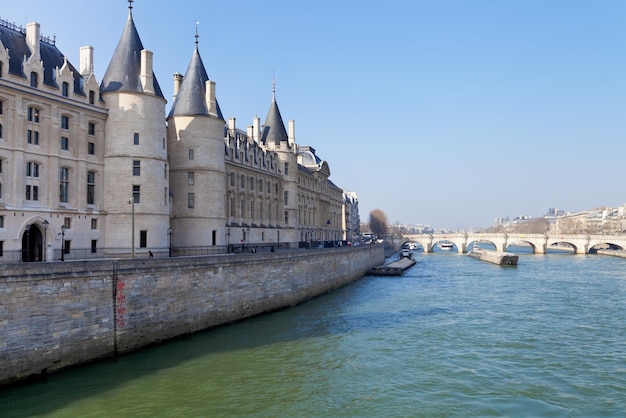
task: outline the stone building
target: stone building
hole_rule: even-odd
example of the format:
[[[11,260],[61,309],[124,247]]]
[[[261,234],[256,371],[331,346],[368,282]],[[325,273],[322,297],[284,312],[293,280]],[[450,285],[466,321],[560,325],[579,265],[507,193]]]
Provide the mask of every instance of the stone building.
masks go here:
[[[26,29],[0,20],[0,261],[45,261],[145,255],[150,251],[158,255],[200,253],[329,245],[337,245],[353,233],[350,223],[359,218],[355,195],[348,195],[330,180],[330,168],[311,147],[295,143],[295,121],[289,121],[287,131],[277,103],[275,89],[265,122],[256,117],[244,131],[238,128],[234,117],[226,121],[218,104],[216,83],[208,77],[200,53],[198,38],[185,74],[174,74],[174,99],[167,115],[167,103],[152,68],[153,52],[143,47],[129,4],[128,20],[101,83],[94,77],[93,48],[87,46],[80,49],[80,69],[76,69],[50,39],[41,36],[39,23],[30,23]]]

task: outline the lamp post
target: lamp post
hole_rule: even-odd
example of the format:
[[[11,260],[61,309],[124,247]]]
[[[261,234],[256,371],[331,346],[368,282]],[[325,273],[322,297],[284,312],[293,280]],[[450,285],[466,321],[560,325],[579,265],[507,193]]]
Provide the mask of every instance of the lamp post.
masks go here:
[[[25,261],[31,261],[30,258],[30,230],[31,226],[32,225],[28,224],[25,226],[26,236],[26,253],[24,262]]]
[[[169,228],[167,233],[169,240],[169,257],[172,257],[172,236],[173,232],[171,228]]]
[[[244,252],[245,246],[246,234],[246,230],[244,229],[242,229],[242,241],[241,239],[242,245],[242,253]]]
[[[226,231],[227,247],[227,253],[230,254],[230,229],[229,227]]]
[[[61,257],[61,261],[64,261],[65,244],[64,241],[65,229],[66,229],[65,225],[62,225],[61,227],[61,231],[60,235],[62,236]]]
[[[47,220],[45,220],[43,221],[44,231],[44,237],[43,256],[43,262],[46,262],[47,260],[47,231],[49,223]]]

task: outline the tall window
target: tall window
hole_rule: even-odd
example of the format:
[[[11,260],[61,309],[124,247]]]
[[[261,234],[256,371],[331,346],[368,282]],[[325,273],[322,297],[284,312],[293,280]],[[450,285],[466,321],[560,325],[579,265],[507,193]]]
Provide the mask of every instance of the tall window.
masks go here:
[[[95,124],[91,122],[89,122],[88,125],[88,134],[92,136],[95,135]]]
[[[133,185],[133,202],[136,204],[140,203],[140,185]]]
[[[38,123],[39,123],[40,114],[38,109],[34,107],[29,107],[28,109],[28,113],[27,117],[29,122]]]
[[[97,230],[98,228],[98,219],[96,218],[92,219],[91,220],[91,229],[93,230]]]
[[[91,253],[97,253],[97,240],[91,240]]]
[[[95,104],[95,92],[92,90],[90,90],[89,93],[89,104]]]
[[[26,175],[27,177],[31,177],[38,178],[39,176],[39,164],[35,162],[28,162],[26,165]]]
[[[140,233],[140,248],[146,248],[147,246],[147,235],[148,231],[146,230],[141,230]]]
[[[60,202],[68,203],[69,179],[69,169],[64,167],[60,168],[60,194],[59,196]]]
[[[4,103],[1,99],[0,102],[0,115],[4,114],[3,113],[3,103]]]
[[[95,143],[93,142],[88,142],[88,154],[90,155],[94,155],[95,153]]]
[[[134,145],[139,145],[139,133],[134,133],[133,140]]]
[[[35,130],[29,129],[27,132],[27,142],[28,144],[39,145],[39,132]]]
[[[69,138],[64,136],[63,135],[60,139],[60,146],[62,150],[68,150],[69,148]]]
[[[188,172],[188,184],[189,186],[193,186],[195,183],[195,173],[193,172]]]
[[[61,117],[61,128],[66,130],[69,129],[69,117],[64,115],[62,116]]]
[[[38,186],[36,185],[26,185],[26,200],[38,201]]]
[[[133,160],[133,176],[140,176],[141,168],[140,160]]]
[[[91,205],[95,204],[95,172],[89,171],[88,170],[87,177],[87,205]],[[91,228],[94,229],[96,228]]]
[[[195,207],[195,197],[194,193],[188,193],[188,208],[192,209],[193,208]]]
[[[38,74],[35,72],[31,72],[30,77],[30,86],[33,87],[37,87],[38,85]]]
[[[0,228],[4,228],[4,220],[5,218],[3,214],[1,217],[0,215]]]
[[[0,124],[0,139],[4,138],[3,137],[3,126],[4,125]]]
[[[193,160],[194,158],[194,151],[195,150],[191,149],[189,151],[189,160]]]
[[[62,96],[67,97],[69,96],[69,83],[67,82],[63,82],[62,85]]]
[[[288,191],[284,191],[284,205],[287,206],[288,206]]]
[[[286,177],[289,173],[289,163],[285,162],[284,165],[284,175],[286,175]]]

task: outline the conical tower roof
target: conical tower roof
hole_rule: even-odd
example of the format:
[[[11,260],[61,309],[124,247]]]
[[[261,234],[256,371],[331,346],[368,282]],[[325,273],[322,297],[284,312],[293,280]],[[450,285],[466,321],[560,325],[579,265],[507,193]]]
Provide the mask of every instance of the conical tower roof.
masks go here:
[[[101,92],[125,91],[126,92],[144,92],[141,82],[140,76],[141,64],[141,52],[144,48],[134,23],[132,16],[132,7],[131,5],[125,27],[101,84]],[[155,96],[164,97],[156,78],[152,73]]]
[[[263,133],[261,142],[265,144],[272,143],[279,146],[282,141],[288,142],[288,135],[277,104],[274,90],[273,97],[263,128]]]
[[[176,116],[186,116],[209,115],[209,111],[206,101],[206,83],[209,79],[204,65],[198,49],[198,44],[196,40],[196,46],[191,60],[169,114],[169,117]],[[216,99],[217,116],[224,120],[219,104]]]

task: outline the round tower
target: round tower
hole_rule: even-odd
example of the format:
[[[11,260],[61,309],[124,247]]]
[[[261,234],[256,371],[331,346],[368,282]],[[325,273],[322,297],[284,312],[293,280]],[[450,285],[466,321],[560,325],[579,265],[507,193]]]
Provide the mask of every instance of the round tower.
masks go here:
[[[196,32],[196,47],[184,77],[178,73],[174,75],[174,90],[176,95],[168,119],[167,137],[170,156],[170,182],[172,190],[172,240],[175,246],[205,246],[225,245],[226,203],[226,171],[224,153],[224,138],[225,122],[216,98],[215,85],[208,77],[198,49],[198,35]]]
[[[132,11],[132,2],[129,2],[129,11],[127,23],[101,84],[101,94],[109,111],[105,126],[104,179],[105,209],[107,213],[106,224],[106,248],[113,253],[133,254],[151,251],[167,251],[169,226],[169,190],[165,114],[166,102],[152,69],[152,52],[144,49],[133,20]]]

